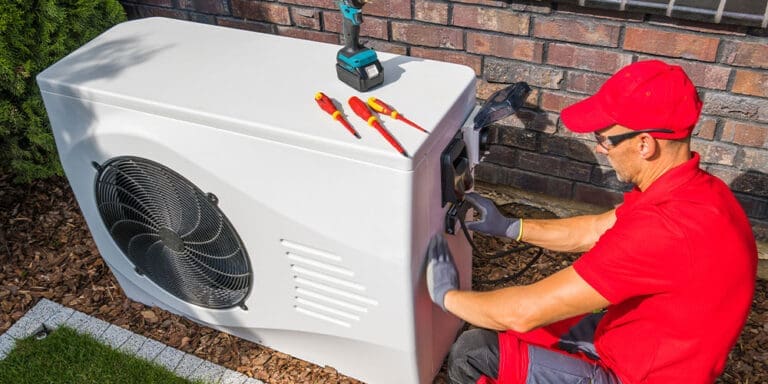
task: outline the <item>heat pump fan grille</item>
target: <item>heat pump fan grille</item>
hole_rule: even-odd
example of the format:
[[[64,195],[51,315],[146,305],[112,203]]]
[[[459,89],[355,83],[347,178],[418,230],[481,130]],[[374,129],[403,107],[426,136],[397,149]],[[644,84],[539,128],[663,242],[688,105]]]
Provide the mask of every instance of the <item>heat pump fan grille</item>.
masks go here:
[[[139,272],[170,293],[184,301],[209,308],[228,308],[242,304],[250,289],[252,272],[247,254],[235,230],[219,208],[213,195],[206,195],[189,181],[170,169],[152,161],[135,157],[118,157],[100,166],[95,185],[97,205],[102,219],[113,239]]]

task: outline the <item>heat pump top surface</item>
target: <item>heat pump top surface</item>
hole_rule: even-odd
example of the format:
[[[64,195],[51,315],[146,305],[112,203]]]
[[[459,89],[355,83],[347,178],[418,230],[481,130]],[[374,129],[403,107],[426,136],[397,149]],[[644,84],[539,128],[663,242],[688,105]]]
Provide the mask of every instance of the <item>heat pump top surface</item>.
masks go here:
[[[121,24],[90,42],[48,69],[38,77],[41,90],[105,103],[116,104],[182,120],[208,125],[242,134],[285,143],[403,170],[412,170],[431,137],[385,115],[380,119],[411,157],[406,158],[397,153],[375,130],[354,114],[346,100],[354,94],[365,101],[370,95],[384,100],[405,116],[431,132],[445,119],[464,120],[466,111],[459,115],[449,109],[459,96],[468,97],[467,84],[474,81],[475,73],[467,67],[379,52],[385,75],[384,85],[361,94],[335,78],[335,55],[339,46],[260,33],[256,39],[252,32],[160,18],[149,18]],[[320,90],[334,100],[363,139],[358,140],[317,106],[313,95]]]

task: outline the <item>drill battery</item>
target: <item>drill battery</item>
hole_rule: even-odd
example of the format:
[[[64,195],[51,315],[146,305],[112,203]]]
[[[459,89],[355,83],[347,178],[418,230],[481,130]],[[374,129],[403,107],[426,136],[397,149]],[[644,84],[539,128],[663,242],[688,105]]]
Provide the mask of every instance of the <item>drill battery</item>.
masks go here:
[[[345,49],[341,49],[338,54],[336,68],[338,78],[342,81],[358,91],[364,92],[383,83],[384,78],[382,65],[378,60],[375,51],[369,48],[365,48],[359,51],[353,52],[351,57],[346,56]]]

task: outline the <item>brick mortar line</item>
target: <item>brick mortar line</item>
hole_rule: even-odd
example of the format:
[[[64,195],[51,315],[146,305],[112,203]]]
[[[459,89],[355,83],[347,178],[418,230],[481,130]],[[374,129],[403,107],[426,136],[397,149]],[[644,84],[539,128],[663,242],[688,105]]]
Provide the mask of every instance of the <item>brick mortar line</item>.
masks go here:
[[[587,203],[578,203],[573,204],[569,199],[565,199],[554,197],[549,197],[527,192],[514,187],[506,186],[484,181],[480,181],[475,184],[475,190],[482,193],[490,193],[498,195],[496,203],[500,205],[506,204],[514,201],[521,202],[537,207],[552,210],[552,207],[568,207],[559,210],[555,210],[558,216],[569,216],[602,212],[603,208]],[[758,250],[758,259],[766,266],[761,267],[767,272],[758,275],[762,278],[768,279],[768,240],[762,240],[756,239]]]
[[[200,380],[206,383],[231,384],[265,384],[261,381],[166,345],[107,322],[43,298],[0,337],[0,360],[5,359],[14,347],[16,340],[35,335],[43,331],[52,331],[64,325],[74,329],[79,333],[91,335],[101,343],[121,352],[161,365],[178,376],[191,380]]]

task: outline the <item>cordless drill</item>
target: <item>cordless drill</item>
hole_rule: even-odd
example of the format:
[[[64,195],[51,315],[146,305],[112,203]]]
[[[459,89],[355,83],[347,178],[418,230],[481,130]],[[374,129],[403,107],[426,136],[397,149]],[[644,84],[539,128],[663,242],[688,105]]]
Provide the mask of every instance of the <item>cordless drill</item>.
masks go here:
[[[341,10],[343,23],[343,34],[345,46],[338,51],[336,68],[338,79],[357,90],[363,92],[381,84],[383,80],[383,69],[374,50],[365,47],[359,44],[359,33],[362,20],[362,8],[368,0],[340,0],[339,5]]]

